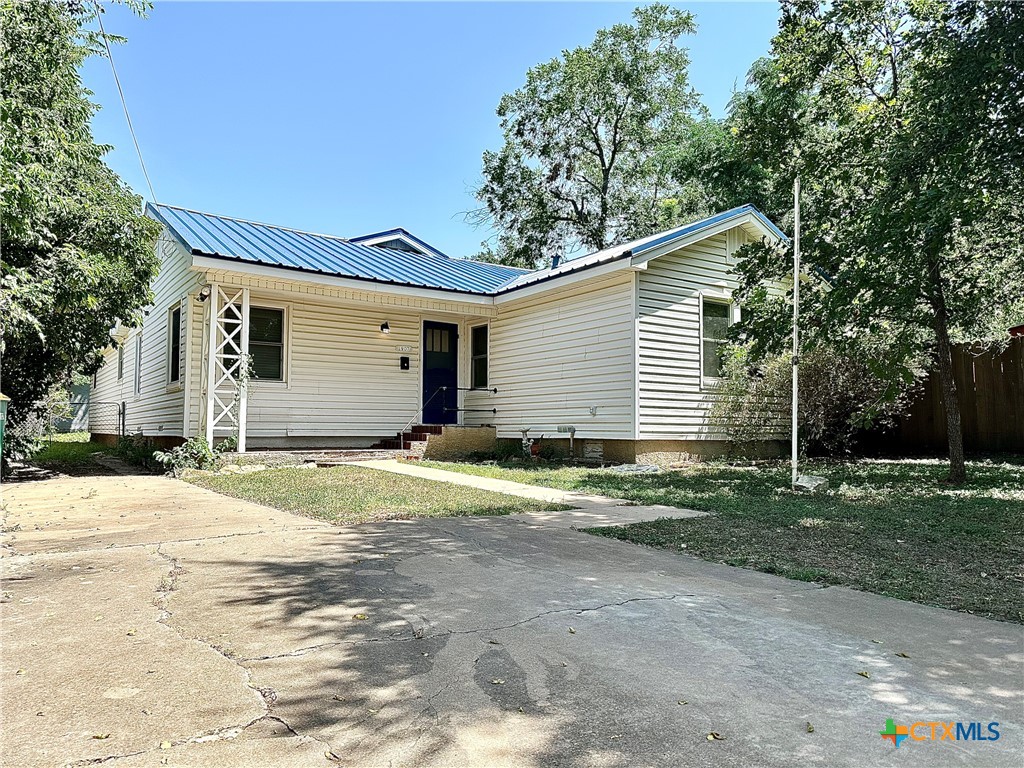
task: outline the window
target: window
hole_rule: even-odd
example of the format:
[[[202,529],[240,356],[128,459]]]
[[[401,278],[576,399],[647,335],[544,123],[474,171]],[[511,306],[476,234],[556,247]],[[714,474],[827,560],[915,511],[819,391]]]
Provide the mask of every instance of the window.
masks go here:
[[[721,353],[727,341],[727,331],[730,324],[730,306],[727,302],[713,301],[702,298],[701,320],[702,336],[702,373],[704,378],[717,378],[721,376],[722,368]]]
[[[435,328],[426,330],[426,352],[432,352],[449,353],[449,332],[447,329]]]
[[[249,351],[252,361],[253,375],[256,379],[264,381],[284,381],[284,310],[279,309],[251,307],[249,315]]]
[[[123,379],[124,371],[124,352],[123,343],[117,347],[117,378],[119,382]]]
[[[181,312],[180,307],[172,310],[169,315],[169,380],[171,383],[180,381],[181,356]]]
[[[471,387],[475,389],[487,388],[488,382],[488,325],[484,325],[471,328]]]
[[[134,369],[134,394],[138,396],[141,392],[142,360],[142,334],[141,331],[136,334],[135,340]]]

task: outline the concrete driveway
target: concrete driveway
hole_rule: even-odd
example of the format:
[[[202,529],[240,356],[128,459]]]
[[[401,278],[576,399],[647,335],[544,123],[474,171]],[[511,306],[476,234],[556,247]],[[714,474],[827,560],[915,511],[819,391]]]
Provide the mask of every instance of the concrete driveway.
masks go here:
[[[837,588],[822,588],[579,533],[534,517],[443,519],[339,528],[220,496],[170,478],[89,476],[4,486],[6,512],[2,631],[3,766],[87,765],[140,766],[706,766],[1022,765],[1024,636],[1023,628]],[[906,741],[897,749],[878,735],[890,717],[900,726],[920,721],[998,722],[998,741]]]

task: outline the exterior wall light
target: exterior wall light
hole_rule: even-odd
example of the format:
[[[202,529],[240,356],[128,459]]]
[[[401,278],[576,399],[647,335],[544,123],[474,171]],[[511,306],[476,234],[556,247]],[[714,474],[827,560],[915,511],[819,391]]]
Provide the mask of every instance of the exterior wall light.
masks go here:
[[[390,334],[390,328],[389,323],[386,321],[380,325],[380,329],[381,333],[386,334]]]
[[[205,285],[200,288],[197,297],[200,302],[204,302],[210,297],[211,293],[211,288],[209,285]]]

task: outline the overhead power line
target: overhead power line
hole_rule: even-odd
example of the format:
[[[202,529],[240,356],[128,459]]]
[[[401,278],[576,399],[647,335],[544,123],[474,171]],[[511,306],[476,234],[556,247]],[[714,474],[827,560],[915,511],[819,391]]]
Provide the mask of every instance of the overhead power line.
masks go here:
[[[97,11],[98,24],[113,76],[120,98],[128,127],[133,140],[140,164],[144,176],[154,203],[158,202],[152,183],[145,164],[140,146],[131,119],[124,94],[115,65],[108,39],[102,20],[103,10],[98,1],[94,0]]]

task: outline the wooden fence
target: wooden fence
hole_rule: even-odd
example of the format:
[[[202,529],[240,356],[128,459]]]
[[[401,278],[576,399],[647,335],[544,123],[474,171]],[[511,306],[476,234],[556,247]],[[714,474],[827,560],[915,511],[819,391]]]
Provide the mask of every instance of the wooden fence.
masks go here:
[[[1017,337],[1001,352],[995,353],[979,348],[960,346],[954,348],[952,358],[960,406],[965,450],[969,452],[1024,452],[1024,338]],[[896,453],[941,453],[948,449],[944,407],[937,373],[933,372],[925,381],[922,390],[895,427],[870,440],[877,448]]]

